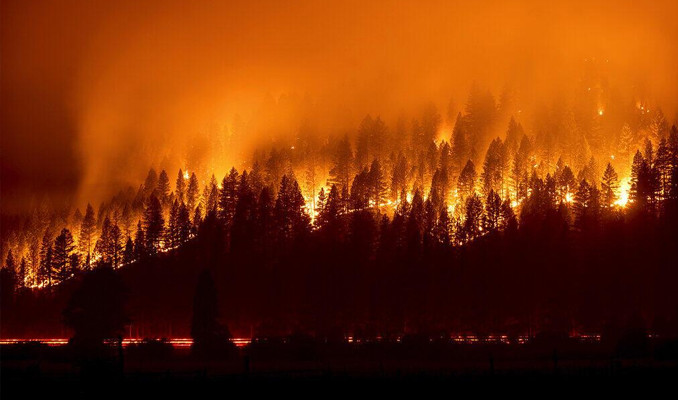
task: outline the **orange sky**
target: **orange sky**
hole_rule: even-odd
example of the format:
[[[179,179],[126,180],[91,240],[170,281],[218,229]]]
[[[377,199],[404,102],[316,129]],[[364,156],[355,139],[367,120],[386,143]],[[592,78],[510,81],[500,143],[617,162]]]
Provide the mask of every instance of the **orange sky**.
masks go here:
[[[263,136],[294,129],[310,115],[300,107],[272,107],[284,94],[309,102],[318,128],[334,132],[353,128],[366,113],[381,114],[388,120],[433,100],[443,112],[450,99],[461,108],[471,84],[476,81],[497,93],[507,84],[516,88],[526,106],[564,91],[580,78],[584,58],[605,60],[611,84],[628,95],[642,93],[662,105],[671,123],[676,119],[678,84],[678,1],[564,1],[560,2],[526,1],[340,1],[336,2],[210,1],[2,1],[1,150],[3,210],[25,200],[28,193],[58,197],[100,190],[103,183],[121,184],[143,176],[143,172],[211,126],[232,125],[235,114],[252,123],[242,147],[261,142]]]

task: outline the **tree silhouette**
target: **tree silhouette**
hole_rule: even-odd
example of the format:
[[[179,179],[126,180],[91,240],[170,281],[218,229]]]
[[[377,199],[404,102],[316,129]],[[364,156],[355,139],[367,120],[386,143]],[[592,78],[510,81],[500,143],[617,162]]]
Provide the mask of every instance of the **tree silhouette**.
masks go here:
[[[348,137],[346,137],[338,143],[333,156],[333,166],[330,171],[330,178],[327,183],[337,185],[339,190],[348,190],[351,176],[352,173],[353,155]]]
[[[571,201],[573,197],[576,186],[576,181],[573,173],[569,166],[565,165],[562,169],[557,171],[555,176],[556,184],[556,190],[560,203],[565,203]]]
[[[155,169],[151,168],[148,173],[143,185],[144,197],[148,197],[154,194],[156,190],[158,183],[158,177],[157,173]]]
[[[190,236],[191,230],[190,214],[187,206],[182,202],[179,207],[177,217],[177,239],[179,244],[184,243],[188,241]]]
[[[72,236],[68,229],[64,228],[55,239],[54,243],[52,259],[52,267],[54,271],[54,277],[58,283],[66,280],[76,272],[71,257],[75,249],[75,248]]]
[[[163,205],[169,203],[170,191],[170,183],[169,178],[165,170],[162,170],[158,178],[158,181],[156,189],[156,195],[159,199]]]
[[[17,284],[17,275],[13,265],[12,266],[13,261],[14,263],[13,256],[11,258],[11,249],[8,255],[8,259],[0,270],[0,297],[2,301],[3,308],[11,304]]]
[[[17,277],[17,287],[19,290],[27,288],[26,287],[26,282],[28,270],[27,262],[25,257],[22,257],[19,266],[18,266],[16,275]]]
[[[82,254],[86,255],[86,268],[90,270],[91,252],[94,244],[94,235],[96,228],[96,222],[93,208],[90,203],[87,206],[85,215],[80,226],[79,245],[79,249]]]
[[[475,193],[475,187],[476,173],[474,163],[469,159],[461,172],[458,180],[457,187],[459,197],[463,203],[468,197]]]
[[[132,239],[128,236],[124,247],[122,259],[123,264],[128,264],[134,261],[135,257],[134,249],[134,245]]]
[[[586,180],[582,180],[578,189],[575,195],[574,203],[575,219],[575,224],[580,230],[585,231],[595,229],[599,221],[600,211],[600,195],[598,189],[594,186],[589,185]]]
[[[652,209],[653,186],[652,171],[650,164],[639,151],[637,151],[633,160],[631,175],[631,186],[629,194],[629,199],[634,210],[643,214],[650,212]]]
[[[177,177],[175,183],[175,189],[174,194],[176,198],[179,202],[184,202],[186,201],[185,196],[186,186],[184,174],[181,168],[178,172]]]
[[[205,187],[203,193],[203,198],[205,209],[206,215],[212,212],[216,215],[217,210],[219,195],[219,191],[216,179],[213,174],[209,183]]]
[[[147,254],[145,234],[142,225],[141,221],[138,221],[137,226],[134,242],[134,248],[135,258],[138,259],[144,258]]]
[[[370,200],[374,207],[379,208],[381,204],[386,200],[387,189],[382,170],[380,162],[376,159],[372,162],[370,169],[369,174]]]
[[[235,214],[236,206],[238,200],[237,196],[238,192],[239,174],[235,168],[232,168],[227,176],[224,177],[222,181],[222,187],[219,194],[219,211],[218,216],[228,231],[232,225]]]
[[[52,258],[53,254],[52,241],[51,236],[48,228],[45,232],[42,239],[40,250],[40,263],[39,268],[37,272],[38,278],[38,283],[42,283],[47,282],[47,286],[51,286],[52,282]]]
[[[395,202],[398,198],[401,192],[405,191],[407,186],[407,162],[405,156],[401,153],[398,154],[397,160],[393,168],[391,180],[391,200]]]
[[[130,321],[126,308],[128,292],[119,275],[110,267],[104,266],[85,273],[79,287],[73,292],[63,313],[64,323],[73,330],[72,342],[76,345],[86,347],[103,345],[103,339],[111,339],[116,338],[124,332],[124,326]]]
[[[162,208],[159,200],[155,195],[151,195],[144,213],[144,215],[145,248],[148,253],[152,255],[157,253],[161,246],[161,242],[163,238],[164,225],[164,221],[162,213]]]
[[[191,174],[188,185],[186,193],[186,204],[190,210],[195,210],[197,206],[197,202],[199,199],[199,185],[197,176],[196,176],[195,172]]]
[[[613,206],[617,198],[617,191],[619,187],[618,176],[614,169],[609,162],[604,173],[601,180],[601,190],[602,198],[601,198],[603,207],[607,209]]]
[[[191,335],[193,339],[193,351],[198,354],[205,355],[215,351],[222,350],[229,347],[229,340],[231,336],[227,328],[221,325],[219,321],[219,317],[216,287],[209,271],[204,269],[198,279],[198,281],[193,299],[193,315],[191,325]]]
[[[464,220],[461,236],[467,241],[476,238],[482,232],[483,212],[483,205],[480,198],[477,194],[473,194],[466,198]]]
[[[310,225],[310,219],[305,210],[305,202],[295,177],[288,177],[286,174],[282,179],[279,192],[276,200],[274,213],[276,218],[279,230],[279,238],[284,243],[307,232]]]
[[[483,220],[483,229],[486,231],[493,231],[497,230],[501,227],[502,223],[502,203],[501,199],[498,194],[495,193],[491,188],[485,203],[485,212]]]
[[[170,249],[179,245],[178,221],[179,207],[177,200],[175,200],[170,208],[169,219],[167,228],[165,232],[165,242]]]

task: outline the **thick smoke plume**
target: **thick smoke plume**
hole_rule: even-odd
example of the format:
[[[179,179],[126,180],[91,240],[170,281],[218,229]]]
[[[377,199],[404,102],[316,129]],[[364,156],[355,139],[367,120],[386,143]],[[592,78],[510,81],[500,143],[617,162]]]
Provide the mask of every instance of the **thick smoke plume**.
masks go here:
[[[403,114],[410,117],[431,101],[438,107],[444,119],[462,109],[473,82],[499,96],[506,87],[516,92],[525,127],[530,130],[530,110],[568,97],[592,73],[603,77],[627,102],[648,101],[661,106],[670,123],[676,120],[678,45],[678,3],[670,0],[647,3],[627,1],[570,1],[557,5],[540,1],[453,2],[449,1],[237,2],[135,1],[100,2],[47,0],[39,2],[5,1],[2,7],[2,163],[3,209],[12,210],[25,206],[28,195],[81,202],[105,198],[125,184],[138,183],[150,166],[160,169],[214,170],[220,178],[229,167],[248,161],[254,148],[290,140],[305,127],[321,136],[352,133],[366,114],[379,115],[390,124]]]

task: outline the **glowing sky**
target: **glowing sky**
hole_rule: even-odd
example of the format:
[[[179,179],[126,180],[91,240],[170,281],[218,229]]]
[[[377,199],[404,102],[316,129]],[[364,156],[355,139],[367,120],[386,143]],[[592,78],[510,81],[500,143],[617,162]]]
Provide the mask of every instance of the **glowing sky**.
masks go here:
[[[2,1],[1,114],[1,177],[3,210],[24,203],[28,196],[68,197],[80,192],[95,192],[139,178],[150,165],[178,166],[186,162],[176,157],[176,147],[186,147],[197,133],[233,124],[236,114],[249,124],[246,137],[238,145],[244,148],[298,128],[300,121],[311,119],[319,130],[340,131],[355,128],[365,113],[380,114],[388,120],[403,111],[408,112],[431,100],[437,104],[443,113],[449,101],[461,108],[472,82],[480,82],[497,94],[505,84],[517,88],[525,105],[555,95],[580,77],[583,59],[604,60],[611,84],[628,93],[647,95],[662,105],[670,122],[675,121],[678,87],[678,1],[564,1],[559,3],[538,1],[347,1],[329,2],[245,1],[241,2],[179,1]],[[295,101],[280,101],[282,95]]]

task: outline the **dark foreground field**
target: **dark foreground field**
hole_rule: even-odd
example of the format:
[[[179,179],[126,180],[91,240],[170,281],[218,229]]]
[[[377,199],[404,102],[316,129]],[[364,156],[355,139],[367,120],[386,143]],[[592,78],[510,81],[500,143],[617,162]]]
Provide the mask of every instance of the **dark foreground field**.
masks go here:
[[[447,398],[461,388],[484,394],[512,389],[549,396],[566,391],[589,392],[593,386],[603,394],[633,386],[648,394],[653,390],[671,386],[678,382],[678,360],[675,343],[657,342],[640,352],[612,350],[601,344],[566,343],[557,345],[535,344],[516,345],[496,344],[463,345],[446,343],[373,343],[332,345],[312,343],[256,343],[244,348],[227,350],[205,356],[196,356],[187,348],[178,349],[160,342],[131,346],[124,349],[108,348],[96,355],[80,356],[68,346],[56,347],[34,344],[2,346],[2,398],[44,398],[58,394],[79,397],[98,398],[138,396],[142,395],[172,397],[196,394],[219,393],[226,397],[244,389],[253,394],[280,388],[301,390],[317,397],[344,392],[358,396],[364,387],[397,392],[403,389],[441,389]]]

